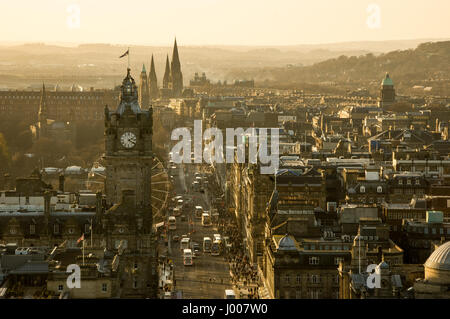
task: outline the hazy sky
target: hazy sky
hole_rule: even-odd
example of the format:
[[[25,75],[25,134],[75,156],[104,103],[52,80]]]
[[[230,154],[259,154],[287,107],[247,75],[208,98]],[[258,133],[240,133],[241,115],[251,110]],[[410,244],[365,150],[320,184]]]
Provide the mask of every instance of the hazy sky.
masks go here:
[[[450,0],[258,0],[12,0],[0,0],[0,42],[91,42],[106,43],[172,45],[175,34],[180,45],[215,45],[226,44],[249,45],[285,45],[370,40],[388,40],[430,38],[450,38]]]

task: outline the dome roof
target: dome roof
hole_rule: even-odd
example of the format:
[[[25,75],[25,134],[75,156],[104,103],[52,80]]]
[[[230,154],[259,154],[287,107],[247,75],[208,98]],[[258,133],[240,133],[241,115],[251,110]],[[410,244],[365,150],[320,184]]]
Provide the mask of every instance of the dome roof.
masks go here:
[[[427,260],[424,267],[442,270],[450,270],[450,241],[448,241],[437,248],[430,256]]]
[[[294,240],[288,235],[285,235],[285,236],[281,238],[278,244],[278,249],[281,250],[297,250]]]

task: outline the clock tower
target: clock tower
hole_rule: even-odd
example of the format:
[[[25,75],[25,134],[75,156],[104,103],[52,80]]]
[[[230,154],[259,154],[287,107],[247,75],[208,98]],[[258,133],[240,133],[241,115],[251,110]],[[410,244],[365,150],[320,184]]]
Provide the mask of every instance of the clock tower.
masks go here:
[[[152,144],[152,109],[146,110],[141,109],[138,100],[138,89],[128,69],[127,74],[122,83],[118,106],[116,110],[112,112],[106,107],[105,112],[105,154],[106,170],[107,174],[105,188],[107,205],[110,206],[120,202],[123,190],[134,190],[136,198],[136,205],[150,207],[151,185]]]
[[[152,108],[147,110],[141,109],[138,100],[138,89],[128,67],[127,74],[122,83],[118,106],[114,112],[105,107],[105,155],[106,177],[105,186],[107,210],[101,217],[101,227],[105,245],[108,250],[117,251],[120,290],[119,298],[156,298],[158,290],[158,258],[155,235],[153,229],[151,194],[151,173],[153,157],[152,150]]]

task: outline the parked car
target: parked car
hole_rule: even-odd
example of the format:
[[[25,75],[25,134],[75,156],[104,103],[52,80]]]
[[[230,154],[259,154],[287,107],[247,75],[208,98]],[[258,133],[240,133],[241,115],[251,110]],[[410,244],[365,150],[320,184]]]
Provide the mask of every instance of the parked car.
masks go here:
[[[172,238],[172,239],[174,242],[178,242],[180,240],[180,236],[176,235],[175,234]]]

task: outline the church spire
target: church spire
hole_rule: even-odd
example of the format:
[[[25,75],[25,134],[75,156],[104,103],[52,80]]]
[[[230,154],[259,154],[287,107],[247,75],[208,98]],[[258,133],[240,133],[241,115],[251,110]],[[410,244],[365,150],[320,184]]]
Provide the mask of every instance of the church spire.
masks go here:
[[[46,121],[47,117],[47,111],[46,96],[45,85],[43,82],[42,89],[40,103],[39,107],[38,120],[39,122]]]
[[[173,51],[172,62],[172,70],[175,65],[176,68],[180,66],[180,64],[178,50],[176,38],[175,38]]]
[[[166,60],[166,64],[164,76],[163,81],[163,88],[169,88],[169,87],[171,80],[171,73],[169,61],[168,55],[167,54]]]
[[[149,91],[150,97],[151,99],[155,99],[158,98],[159,93],[158,89],[156,71],[155,72],[154,58],[152,53],[150,72],[149,73],[148,79],[149,85]]]
[[[149,105],[149,88],[145,66],[143,63],[143,67],[140,76],[140,83],[138,95],[139,95],[139,103],[142,108],[147,108]]]
[[[171,75],[172,85],[173,95],[176,97],[182,96],[181,95],[183,88],[183,81],[180,62],[176,38],[175,37],[173,52],[171,67]]]

